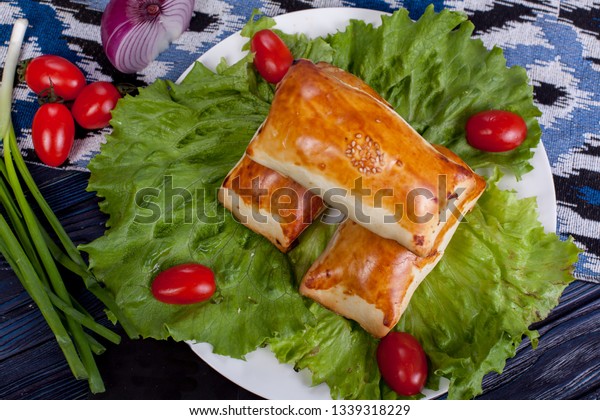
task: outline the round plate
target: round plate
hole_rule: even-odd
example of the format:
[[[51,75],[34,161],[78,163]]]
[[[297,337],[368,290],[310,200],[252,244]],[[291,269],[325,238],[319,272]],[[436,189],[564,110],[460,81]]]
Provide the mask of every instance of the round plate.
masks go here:
[[[238,385],[262,397],[269,399],[330,399],[329,387],[325,384],[312,387],[310,373],[305,370],[296,373],[291,365],[281,364],[267,348],[262,348],[248,354],[245,361],[213,354],[211,345],[206,343],[190,343],[191,347],[204,361],[221,374]],[[289,33],[303,33],[311,37],[323,36],[344,29],[352,19],[362,20],[376,26],[380,25],[382,12],[365,9],[347,8],[322,8],[299,11],[275,17],[276,28]],[[544,147],[540,142],[531,161],[534,169],[517,182],[514,177],[506,176],[500,181],[500,187],[506,189],[514,189],[521,198],[535,196],[541,213],[539,218],[547,232],[554,232],[556,223],[556,201],[552,173]],[[248,40],[237,32],[213,47],[197,60],[214,70],[223,57],[230,65],[241,59],[246,53],[241,48]],[[425,398],[433,398],[447,392],[449,382],[443,378],[438,391],[424,390]],[[179,78],[178,83],[190,71],[191,67]]]

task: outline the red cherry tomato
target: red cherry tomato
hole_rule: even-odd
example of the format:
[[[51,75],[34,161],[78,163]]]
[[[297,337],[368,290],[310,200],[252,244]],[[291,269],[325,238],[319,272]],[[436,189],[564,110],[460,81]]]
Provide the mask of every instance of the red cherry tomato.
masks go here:
[[[74,100],[86,84],[85,77],[79,68],[74,64],[62,57],[53,55],[42,55],[31,60],[27,65],[25,71],[25,80],[28,86],[38,95],[52,86],[55,94],[66,101]]]
[[[216,289],[214,274],[210,268],[199,264],[189,263],[175,266],[159,273],[152,283],[151,289],[154,296],[159,301],[170,304],[189,304],[201,302],[210,298],[214,293]]]
[[[67,158],[74,142],[75,128],[73,119],[69,110],[65,105],[58,103],[46,103],[40,107],[34,116],[32,127],[32,139],[35,152],[43,163],[50,166],[60,166]]]
[[[261,76],[269,83],[279,83],[289,69],[293,61],[293,57],[290,51],[283,41],[272,31],[268,29],[258,31],[252,38],[251,43],[251,51],[255,53],[254,64]]]
[[[71,111],[76,122],[82,127],[89,130],[103,128],[109,125],[111,117],[111,113],[121,96],[119,92],[112,83],[102,82],[94,82],[84,87],[73,104]]]
[[[490,152],[502,152],[512,150],[520,145],[525,139],[527,135],[527,127],[525,122],[522,117],[517,114],[508,111],[498,110],[489,110],[475,114],[469,118],[466,124],[466,137],[469,144],[477,149]]]
[[[391,332],[381,340],[377,349],[377,362],[382,376],[388,385],[398,394],[408,396],[418,394],[423,388],[427,378],[428,369],[426,356],[420,344],[412,335],[402,332]]]

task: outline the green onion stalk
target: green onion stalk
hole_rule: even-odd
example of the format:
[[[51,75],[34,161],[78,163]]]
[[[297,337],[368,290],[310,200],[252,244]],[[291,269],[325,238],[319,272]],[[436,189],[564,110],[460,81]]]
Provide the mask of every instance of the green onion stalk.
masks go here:
[[[75,378],[88,380],[90,389],[94,394],[106,390],[93,355],[103,353],[105,348],[91,333],[95,334],[112,343],[119,344],[120,336],[97,322],[71,295],[67,289],[60,273],[59,265],[81,277],[88,290],[98,298],[116,317],[127,334],[133,338],[139,336],[135,328],[117,305],[113,297],[94,277],[82,256],[41,194],[19,151],[11,118],[12,89],[22,44],[28,23],[27,19],[18,19],[13,26],[0,87],[0,137],[3,142],[4,159],[0,161],[0,205],[5,214],[0,213],[0,251],[19,279],[26,291],[37,305],[58,343]],[[34,212],[25,195],[21,181],[23,182],[57,238],[58,244],[54,241]]]

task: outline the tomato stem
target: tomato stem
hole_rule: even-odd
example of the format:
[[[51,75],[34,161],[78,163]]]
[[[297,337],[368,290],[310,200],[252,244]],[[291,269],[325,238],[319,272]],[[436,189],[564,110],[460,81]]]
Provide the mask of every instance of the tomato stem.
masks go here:
[[[38,96],[38,103],[40,106],[49,103],[64,103],[64,99],[55,93],[54,85],[51,78],[49,77],[49,81],[50,85],[49,87],[41,91]]]
[[[17,73],[18,78],[18,82],[21,83],[25,81],[26,74],[27,68],[32,59],[31,58],[29,59],[23,60],[19,63],[16,71]]]
[[[128,94],[134,96],[132,95],[137,95],[139,88],[136,86],[132,84],[126,83],[120,83],[115,86],[122,97]]]

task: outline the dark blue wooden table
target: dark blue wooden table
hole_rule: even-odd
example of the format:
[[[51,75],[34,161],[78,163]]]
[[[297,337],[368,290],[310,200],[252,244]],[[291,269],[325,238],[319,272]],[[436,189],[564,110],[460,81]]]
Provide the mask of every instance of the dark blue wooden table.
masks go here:
[[[577,269],[579,279],[566,289],[559,304],[546,320],[533,326],[540,331],[539,346],[534,351],[525,339],[515,357],[508,361],[503,374],[490,374],[485,377],[483,399],[597,399],[600,394],[600,263],[593,263],[600,252],[600,143],[597,135],[600,119],[599,57],[592,56],[598,50],[600,10],[586,7],[578,8],[561,1],[557,7],[519,2],[487,2],[465,1],[452,4],[467,11],[479,29],[477,35],[491,42],[507,43],[507,60],[525,65],[532,76],[536,99],[547,117],[542,117],[543,137],[553,167],[559,207],[559,230],[562,235],[571,234],[588,251]],[[86,382],[74,380],[53,336],[36,307],[6,264],[0,262],[0,399],[72,399],[95,398],[122,399],[251,399],[257,397],[232,383],[210,368],[182,342],[126,339],[118,346],[112,346],[97,360],[108,390],[104,394],[90,395]],[[197,1],[191,29],[198,44],[175,57],[173,50],[159,59],[170,63],[161,74],[145,73],[132,77],[119,76],[102,57],[96,33],[81,33],[97,26],[106,0],[21,1],[0,3],[0,43],[7,40],[10,20],[20,14],[28,17],[44,53],[60,53],[81,65],[90,79],[129,79],[137,84],[149,83],[157,77],[175,79],[198,55],[241,26],[247,19],[253,7],[261,7],[272,15],[309,7],[337,6],[338,1],[298,0],[259,1],[217,0]],[[31,161],[30,168],[42,192],[75,243],[86,243],[104,234],[105,217],[99,210],[95,194],[85,191],[89,174],[83,168],[104,133],[79,134],[83,145],[77,158],[68,162],[66,170],[51,169],[37,164],[26,141],[34,107],[33,99],[25,92],[18,92],[13,116],[25,156]],[[540,63],[519,53],[519,48],[512,48],[506,34],[516,28],[533,35],[538,27],[548,44],[559,45],[569,39],[567,35],[555,40],[551,35],[564,28],[571,28],[583,45],[595,45],[597,49],[583,48],[575,86],[567,73],[555,80],[536,67]],[[428,2],[414,0],[402,2],[364,0],[344,3],[386,11],[405,5],[416,18]],[[73,278],[74,295],[99,319],[104,319],[99,303]],[[28,54],[33,55],[36,47],[30,42]],[[564,50],[562,56],[570,57],[572,50]],[[443,6],[442,1],[435,1],[437,9]]]

